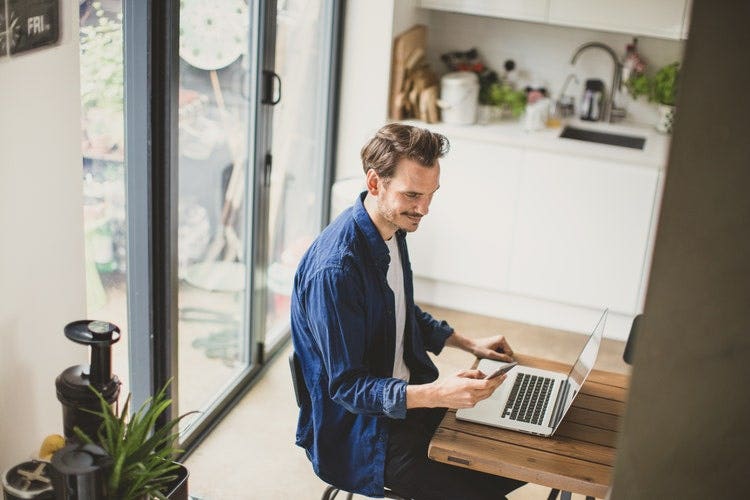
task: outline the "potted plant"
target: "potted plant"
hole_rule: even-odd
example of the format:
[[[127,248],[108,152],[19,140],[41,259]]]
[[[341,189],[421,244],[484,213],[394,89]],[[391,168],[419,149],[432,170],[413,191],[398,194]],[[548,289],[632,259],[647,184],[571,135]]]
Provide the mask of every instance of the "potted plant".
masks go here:
[[[650,77],[643,73],[634,75],[627,80],[626,86],[633,97],[646,96],[650,102],[656,102],[658,105],[659,117],[656,127],[662,133],[671,133],[674,117],[676,96],[680,67],[677,61],[659,69],[654,76]]]
[[[91,389],[96,393],[101,405],[101,411],[93,412],[103,420],[95,438],[88,436],[77,427],[74,429],[78,438],[84,442],[96,444],[105,450],[111,457],[113,464],[107,475],[107,498],[122,500],[146,499],[150,498],[171,499],[187,498],[186,480],[187,474],[185,467],[173,460],[183,451],[173,444],[177,442],[178,432],[177,425],[187,414],[175,418],[156,429],[156,421],[173,402],[165,395],[170,381],[154,397],[149,399],[132,415],[128,415],[131,395],[129,394],[119,416],[96,389]]]

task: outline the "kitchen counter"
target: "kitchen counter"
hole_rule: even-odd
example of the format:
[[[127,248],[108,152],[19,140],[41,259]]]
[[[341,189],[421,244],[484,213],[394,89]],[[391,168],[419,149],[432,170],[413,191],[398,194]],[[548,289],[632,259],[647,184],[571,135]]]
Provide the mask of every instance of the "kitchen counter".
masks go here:
[[[561,126],[548,128],[538,131],[525,131],[521,120],[506,120],[483,125],[451,125],[442,123],[430,124],[413,120],[403,122],[409,124],[428,128],[447,136],[449,140],[459,138],[492,143],[521,148],[527,148],[555,153],[596,158],[642,166],[661,170],[666,166],[671,136],[658,133],[652,126],[634,123],[622,122],[616,124],[583,121],[578,119],[568,119]],[[644,149],[640,150],[559,137],[565,124],[590,130],[645,137]]]

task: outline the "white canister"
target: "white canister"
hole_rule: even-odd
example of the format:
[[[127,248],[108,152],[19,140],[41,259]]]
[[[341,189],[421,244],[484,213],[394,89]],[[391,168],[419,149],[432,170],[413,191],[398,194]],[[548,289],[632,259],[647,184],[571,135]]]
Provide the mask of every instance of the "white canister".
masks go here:
[[[441,96],[438,103],[441,110],[442,119],[443,123],[463,125],[476,123],[477,118],[479,87],[478,77],[476,73],[467,71],[446,73],[441,79]]]
[[[526,106],[523,121],[525,131],[537,131],[545,128],[549,116],[550,98],[544,98]]]

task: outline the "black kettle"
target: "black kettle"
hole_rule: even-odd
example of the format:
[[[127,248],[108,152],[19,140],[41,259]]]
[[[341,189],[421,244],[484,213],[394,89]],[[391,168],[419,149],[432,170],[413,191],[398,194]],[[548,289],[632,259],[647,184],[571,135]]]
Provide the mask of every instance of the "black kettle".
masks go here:
[[[599,121],[602,117],[604,93],[604,81],[596,79],[589,79],[585,81],[584,92],[582,99],[580,108],[581,112],[580,119],[588,121]]]

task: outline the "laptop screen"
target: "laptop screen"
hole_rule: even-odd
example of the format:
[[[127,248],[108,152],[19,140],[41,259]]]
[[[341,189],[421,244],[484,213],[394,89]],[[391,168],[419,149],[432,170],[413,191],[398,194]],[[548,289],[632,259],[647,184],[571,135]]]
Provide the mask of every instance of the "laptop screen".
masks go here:
[[[592,369],[596,361],[609,309],[605,309],[586,343],[568,375],[567,380],[562,389],[560,401],[562,404],[558,406],[552,420],[552,427],[556,429],[571,406],[573,401]]]

